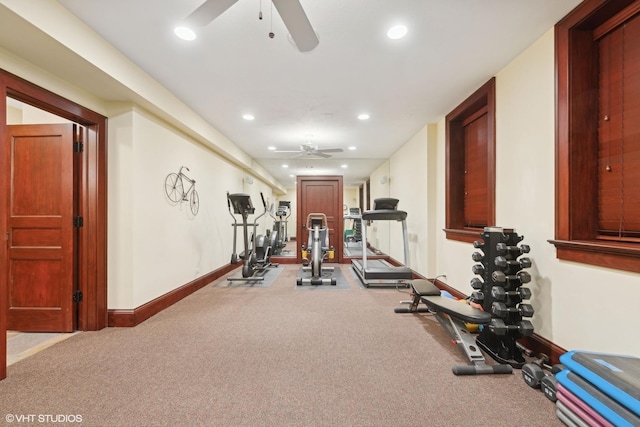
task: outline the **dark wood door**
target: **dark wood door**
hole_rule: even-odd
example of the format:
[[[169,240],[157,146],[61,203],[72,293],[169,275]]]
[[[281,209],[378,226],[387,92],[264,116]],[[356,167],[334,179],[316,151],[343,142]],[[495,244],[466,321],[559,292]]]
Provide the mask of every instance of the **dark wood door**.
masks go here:
[[[306,244],[308,240],[308,232],[306,228],[306,218],[309,213],[324,213],[327,218],[330,245],[334,246],[335,252],[334,262],[342,263],[343,227],[343,185],[342,176],[297,176],[297,233],[299,244]],[[298,250],[298,262],[302,261],[301,254]]]
[[[56,124],[52,125],[19,125],[7,127],[8,152],[11,157],[9,189],[4,193],[8,195],[8,222],[6,280],[8,287],[8,329],[22,331],[45,331],[68,332],[73,331],[75,318],[72,297],[74,286],[74,152],[73,145],[76,126],[72,124]]]

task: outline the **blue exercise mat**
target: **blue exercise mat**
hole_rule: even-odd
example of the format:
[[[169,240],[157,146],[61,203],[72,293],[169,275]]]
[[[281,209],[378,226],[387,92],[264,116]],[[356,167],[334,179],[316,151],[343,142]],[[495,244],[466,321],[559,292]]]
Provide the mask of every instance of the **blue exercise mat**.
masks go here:
[[[640,417],[640,358],[629,356],[579,351],[570,351],[560,356],[560,362],[572,371],[592,384],[608,396]]]
[[[617,426],[622,427],[631,427],[640,425],[640,418],[630,411],[603,393],[593,385],[569,369],[566,369],[556,374],[556,378],[560,384],[592,408],[608,421]]]

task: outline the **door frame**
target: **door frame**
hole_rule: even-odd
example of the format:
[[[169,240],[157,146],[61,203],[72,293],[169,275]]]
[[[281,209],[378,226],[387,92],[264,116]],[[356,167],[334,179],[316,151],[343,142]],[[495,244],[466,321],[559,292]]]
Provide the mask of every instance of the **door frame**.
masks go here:
[[[107,129],[107,118],[99,114],[12,74],[0,69],[0,94],[5,100],[0,103],[0,149],[0,171],[10,171],[9,158],[5,141],[7,136],[6,109],[6,98],[10,97],[77,123],[86,128],[86,136],[79,175],[78,196],[79,215],[84,218],[84,224],[79,233],[77,252],[79,289],[83,294],[83,301],[79,303],[77,330],[92,331],[103,329],[107,326]],[[6,378],[6,338],[8,295],[8,286],[1,271],[0,279],[0,380]],[[7,231],[7,197],[0,196],[0,237],[5,238]],[[7,264],[7,243],[0,245],[0,269],[4,270]],[[0,173],[0,191],[8,191],[9,180],[6,174]]]

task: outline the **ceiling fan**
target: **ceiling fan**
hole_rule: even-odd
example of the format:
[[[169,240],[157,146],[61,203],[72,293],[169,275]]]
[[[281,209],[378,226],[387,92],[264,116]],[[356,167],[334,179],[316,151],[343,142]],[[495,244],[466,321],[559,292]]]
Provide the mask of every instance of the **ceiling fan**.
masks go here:
[[[304,52],[310,51],[316,47],[319,43],[318,37],[300,3],[299,0],[272,0],[273,4],[276,8],[299,51]],[[205,26],[211,22],[239,0],[207,0],[186,18],[186,23],[198,26]],[[269,37],[273,37],[272,32]]]
[[[278,153],[298,153],[292,158],[309,157],[331,158],[331,155],[326,153],[334,153],[343,152],[343,149],[339,148],[321,149],[310,143],[306,143],[308,144],[300,145],[300,150],[296,151],[292,151],[282,150],[283,151],[276,150],[273,152]]]

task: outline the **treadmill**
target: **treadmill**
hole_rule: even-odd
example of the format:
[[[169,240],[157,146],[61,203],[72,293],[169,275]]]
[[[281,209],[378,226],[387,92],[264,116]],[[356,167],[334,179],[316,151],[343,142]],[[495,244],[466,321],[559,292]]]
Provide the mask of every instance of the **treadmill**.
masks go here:
[[[407,212],[397,210],[399,199],[389,198],[379,198],[374,200],[374,209],[363,212],[361,216],[362,248],[362,259],[352,259],[352,267],[365,287],[376,286],[395,286],[399,285],[408,286],[408,282],[412,280],[413,276],[412,270],[408,267],[409,261],[409,249],[406,222]],[[383,259],[367,259],[366,221],[396,221],[401,222],[404,247],[404,266],[395,266]]]

